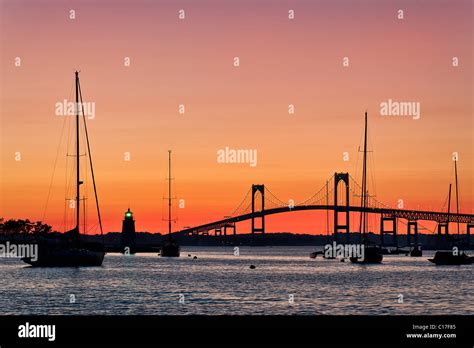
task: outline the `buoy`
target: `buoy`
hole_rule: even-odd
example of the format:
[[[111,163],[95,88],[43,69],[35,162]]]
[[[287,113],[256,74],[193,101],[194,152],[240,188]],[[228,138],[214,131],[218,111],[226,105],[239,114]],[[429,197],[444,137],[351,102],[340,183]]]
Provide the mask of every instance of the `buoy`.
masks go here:
[[[250,265],[250,269],[254,269],[257,267],[254,265]]]
[[[188,257],[191,257],[191,254],[188,254]]]

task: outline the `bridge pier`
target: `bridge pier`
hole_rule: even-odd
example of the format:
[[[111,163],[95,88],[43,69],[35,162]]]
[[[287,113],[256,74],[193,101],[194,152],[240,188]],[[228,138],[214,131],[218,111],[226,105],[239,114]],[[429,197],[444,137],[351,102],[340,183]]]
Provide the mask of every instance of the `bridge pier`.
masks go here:
[[[468,223],[466,227],[466,246],[468,246],[469,247],[471,243],[470,242],[470,235],[471,229],[474,229],[474,224]]]
[[[411,247],[411,232],[413,226],[414,236],[414,246],[417,247],[418,247],[419,243],[418,238],[418,227],[416,219],[415,221],[408,221],[407,226],[407,237],[408,247]]]
[[[443,248],[447,246],[449,235],[449,222],[439,222],[437,228],[437,249]],[[443,240],[443,230],[445,238]]]
[[[264,205],[265,189],[264,185],[260,185],[252,184],[252,207],[251,230],[252,241],[256,233],[260,233],[264,238],[265,228],[265,218]],[[255,196],[259,191],[261,195],[261,212],[255,212]],[[256,227],[255,220],[260,219],[260,227]]]
[[[234,243],[236,240],[236,224],[234,223],[230,224],[225,224],[224,227],[224,235],[226,240],[227,238],[227,230],[228,228],[233,230],[233,237]]]
[[[380,230],[381,242],[381,246],[384,246],[385,244],[384,238],[384,234],[391,234],[392,236],[392,245],[394,245],[397,249],[398,247],[397,232],[397,218],[392,216],[387,217],[382,215],[380,221]],[[385,230],[385,222],[391,222],[392,224],[392,229],[390,230]]]
[[[350,225],[349,202],[349,173],[335,173],[334,176],[334,241],[339,242],[338,238],[338,234],[340,231],[346,233],[346,243],[349,244],[350,242]],[[346,207],[338,207],[338,192],[337,188],[340,181],[342,181],[345,185],[346,191],[345,189]],[[339,213],[343,213],[345,217],[345,223],[340,225],[339,220]]]

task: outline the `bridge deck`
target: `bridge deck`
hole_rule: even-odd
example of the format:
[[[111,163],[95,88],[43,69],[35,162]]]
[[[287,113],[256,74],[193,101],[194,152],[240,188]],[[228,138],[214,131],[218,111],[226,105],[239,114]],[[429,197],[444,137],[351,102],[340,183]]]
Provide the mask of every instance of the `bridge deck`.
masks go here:
[[[358,206],[347,206],[322,205],[304,205],[300,206],[296,206],[292,208],[288,207],[281,207],[264,210],[265,216],[275,214],[295,211],[316,210],[329,210],[346,211],[347,209],[351,212],[360,212],[364,211],[368,213],[382,214],[382,215],[405,219],[413,221],[419,220],[428,221],[435,221],[439,223],[454,222],[474,224],[474,214],[457,214],[453,213],[424,211],[383,208],[362,208]],[[248,220],[255,216],[261,216],[261,211],[253,213],[249,213],[220,220],[213,222],[181,230],[180,233],[185,233],[205,231],[221,227],[227,224]]]

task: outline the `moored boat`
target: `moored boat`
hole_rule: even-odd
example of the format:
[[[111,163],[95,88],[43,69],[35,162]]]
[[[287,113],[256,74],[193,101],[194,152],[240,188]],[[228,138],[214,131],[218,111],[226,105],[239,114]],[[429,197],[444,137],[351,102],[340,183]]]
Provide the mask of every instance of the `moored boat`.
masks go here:
[[[169,155],[168,178],[168,238],[163,240],[162,245],[160,251],[160,257],[180,257],[180,247],[178,242],[172,238],[171,234],[172,230],[171,225],[172,220],[171,205],[172,207],[171,200],[172,200],[171,195],[171,150],[168,151]]]
[[[468,256],[465,252],[455,253],[452,251],[437,251],[432,259],[427,259],[431,262],[437,265],[465,265],[474,263],[474,257]]]
[[[45,238],[37,241],[38,249],[38,253],[33,257],[28,257],[22,258],[22,261],[34,267],[80,267],[101,266],[105,255],[104,249],[102,243],[88,243],[82,240],[79,227],[81,202],[80,195],[80,187],[83,183],[80,176],[80,138],[79,134],[80,124],[80,119],[79,114],[82,113],[85,133],[85,137],[87,141],[87,153],[89,157],[97,210],[101,235],[102,237],[102,226],[96,187],[89,141],[85,119],[84,110],[80,111],[79,107],[83,105],[82,96],[79,80],[79,72],[75,71],[75,78],[76,100],[76,111],[75,115],[76,127],[75,131],[76,135],[75,163],[76,175],[75,181],[76,191],[75,205],[74,206],[76,218],[74,228],[66,233],[60,238]]]

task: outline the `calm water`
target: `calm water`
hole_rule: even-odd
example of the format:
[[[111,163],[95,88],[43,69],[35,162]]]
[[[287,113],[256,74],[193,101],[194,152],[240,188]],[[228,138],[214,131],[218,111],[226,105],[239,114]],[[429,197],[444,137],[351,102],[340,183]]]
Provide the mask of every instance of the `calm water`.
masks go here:
[[[102,268],[37,269],[25,266],[21,261],[13,259],[0,259],[0,310],[2,314],[228,314],[402,314],[474,314],[474,266],[436,266],[427,261],[428,251],[423,258],[413,258],[402,256],[385,256],[383,265],[355,265],[333,260],[309,259],[308,255],[315,248],[307,247],[270,247],[260,248],[240,247],[240,256],[234,256],[232,247],[220,248],[188,247],[182,249],[182,257],[175,259],[160,258],[153,254],[141,254],[134,256],[107,254]],[[288,300],[291,293],[294,297],[294,303],[290,304]],[[70,303],[71,294],[75,296],[76,303]],[[403,295],[403,303],[398,303],[399,294]],[[181,293],[184,297],[184,304],[179,302]],[[248,269],[252,263],[257,269]],[[194,259],[187,254],[199,257]]]

